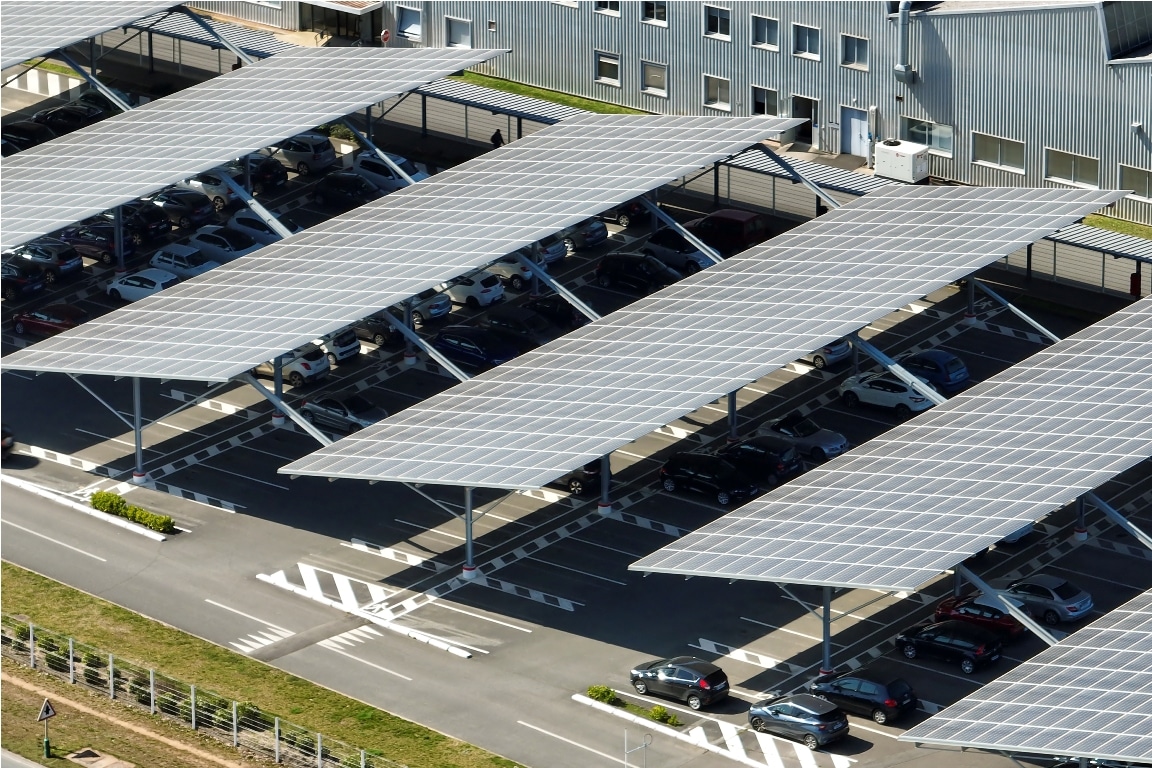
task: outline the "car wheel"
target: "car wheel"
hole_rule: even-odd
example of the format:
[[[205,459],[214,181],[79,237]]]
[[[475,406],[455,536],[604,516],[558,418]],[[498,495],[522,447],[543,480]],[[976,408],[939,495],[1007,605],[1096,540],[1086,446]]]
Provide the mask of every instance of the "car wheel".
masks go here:
[[[606,274],[601,274],[597,280],[599,286],[603,288],[610,288],[613,282],[610,276]]]
[[[413,311],[412,316],[413,326],[421,326],[425,323],[425,319],[423,315],[417,311]]]
[[[13,329],[16,334],[21,335],[25,333],[26,329],[24,325],[21,321],[17,321],[15,324]]]
[[[574,495],[582,495],[585,490],[584,484],[582,480],[575,478],[569,480],[568,487],[569,492]]]
[[[52,271],[45,271],[44,276],[45,282],[49,285],[54,285],[58,282],[59,278],[56,272]]]
[[[805,746],[811,750],[817,750],[819,746],[819,742],[815,736],[811,734],[806,734],[803,738],[803,742]]]
[[[509,281],[512,288],[517,291],[521,291],[525,288],[525,283],[524,278],[519,275],[514,275]]]
[[[895,416],[901,421],[906,420],[911,417],[912,413],[911,409],[907,405],[900,403],[895,406],[894,409]]]
[[[901,650],[905,657],[911,659],[916,658],[917,654],[917,650],[915,646],[911,644],[905,644]]]
[[[386,343],[386,338],[383,333],[376,333],[373,338],[373,343],[378,346],[382,346]]]
[[[144,235],[140,232],[133,232],[130,236],[133,244],[137,246],[144,244]]]
[[[478,299],[474,296],[469,296],[465,302],[468,307],[474,309],[479,309],[480,305]]]
[[[731,502],[731,497],[729,493],[723,491],[719,491],[717,495],[717,500],[718,504],[722,506],[728,506]]]
[[[857,407],[860,401],[857,394],[849,390],[843,393],[842,400],[845,406],[852,408]]]
[[[695,261],[689,261],[685,263],[683,270],[686,275],[692,275],[700,271],[700,267]]]
[[[186,216],[181,216],[178,221],[178,227],[182,229],[190,229],[192,225],[190,218]]]
[[[636,680],[633,684],[636,691],[640,694],[644,695],[648,693],[648,688],[645,682],[641,680]]]
[[[298,387],[304,385],[304,379],[303,375],[298,372],[294,371],[289,374],[289,383],[294,387]]]
[[[330,367],[336,367],[337,363],[337,359],[334,353],[327,353],[327,357]]]
[[[575,241],[571,238],[565,238],[564,242],[566,249],[569,253],[576,251],[576,246]]]
[[[347,425],[347,429],[348,435],[359,431],[362,427],[362,425],[355,423],[351,423]]]
[[[827,365],[826,361],[824,357],[820,355],[815,355],[813,358],[813,364],[816,369],[824,369]]]
[[[888,721],[888,714],[884,709],[876,708],[871,714],[873,721],[882,725]]]
[[[821,463],[826,461],[827,457],[825,451],[818,447],[813,449],[810,453],[811,459],[815,462]]]
[[[777,486],[779,482],[779,478],[774,474],[769,474],[764,481],[765,485],[769,488],[773,488]]]
[[[264,188],[262,183],[257,182],[253,184],[252,193],[254,195],[258,195],[263,193]]]
[[[976,667],[974,662],[970,659],[963,659],[960,664],[961,671],[965,674],[971,674],[975,671]]]
[[[297,172],[300,176],[306,176],[310,174],[311,170],[307,163],[303,162],[298,163],[296,168]]]
[[[620,213],[617,219],[617,223],[623,228],[627,229],[631,224],[631,220],[628,214],[624,213]]]
[[[662,483],[663,489],[669,492],[675,492],[677,488],[676,482],[673,478],[669,477],[664,477]]]
[[[314,423],[314,415],[311,411],[307,410],[301,410],[300,413],[303,418],[310,423]]]
[[[1043,619],[1046,624],[1053,626],[1058,624],[1060,620],[1059,614],[1055,610],[1049,609],[1043,613]]]
[[[750,725],[752,729],[758,732],[766,732],[765,726],[765,722],[760,716],[755,716],[750,719]]]
[[[223,211],[227,205],[225,200],[221,197],[218,196],[213,199],[213,203],[214,209],[218,212]]]
[[[121,300],[121,295],[119,291],[115,289],[110,289],[108,292],[109,297],[114,300]]]
[[[702,707],[703,703],[701,699],[698,695],[693,693],[688,695],[686,702],[690,709],[697,711]]]
[[[110,266],[114,263],[114,253],[106,253],[101,254],[100,261],[104,264]]]

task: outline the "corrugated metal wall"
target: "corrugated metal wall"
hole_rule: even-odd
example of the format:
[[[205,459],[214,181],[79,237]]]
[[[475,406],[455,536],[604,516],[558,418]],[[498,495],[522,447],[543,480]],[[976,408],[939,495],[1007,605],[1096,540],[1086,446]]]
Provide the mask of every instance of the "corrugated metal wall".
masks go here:
[[[249,2],[245,0],[201,0],[203,1],[185,3],[190,7],[228,16],[235,18],[288,30],[295,31],[299,29],[299,3],[295,0],[284,0],[279,3],[269,3]]]

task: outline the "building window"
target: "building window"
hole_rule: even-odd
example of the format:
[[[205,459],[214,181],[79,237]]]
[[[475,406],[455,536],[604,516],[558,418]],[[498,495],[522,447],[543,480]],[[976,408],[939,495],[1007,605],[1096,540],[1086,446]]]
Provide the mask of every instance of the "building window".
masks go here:
[[[777,19],[752,15],[752,46],[767,48],[771,50],[779,50],[779,23]]]
[[[619,0],[596,0],[595,5],[595,11],[617,16],[620,16],[620,4]]]
[[[446,17],[446,39],[448,47],[461,48],[472,48],[471,35],[471,24],[469,20],[455,19],[450,17]]]
[[[396,6],[397,22],[397,34],[401,37],[413,40],[421,40],[421,11],[401,6]]]
[[[730,39],[730,12],[728,9],[705,5],[704,8],[704,32],[705,36],[714,37],[726,40]]]
[[[619,86],[620,82],[619,71],[619,55],[601,52],[596,52],[596,81],[615,86]]]
[[[778,116],[778,93],[776,90],[752,86],[752,114],[757,115]]]
[[[842,51],[841,62],[843,66],[866,70],[868,69],[868,39],[842,34]]]
[[[798,56],[820,60],[820,29],[793,23],[793,53]]]
[[[1132,189],[1132,196],[1152,201],[1152,171],[1137,168],[1120,164],[1120,189]]]
[[[928,121],[906,117],[902,117],[900,138],[907,141],[927,145],[934,153],[952,156],[953,148],[953,128],[949,125],[936,124]]]
[[[641,61],[641,90],[645,92],[660,96],[667,96],[666,78],[667,74],[667,67],[664,65]]]
[[[642,21],[667,26],[667,2],[661,1],[646,1],[642,3]]]
[[[1051,180],[1068,184],[1095,188],[1099,187],[1099,159],[1048,149],[1045,152],[1045,177]]]
[[[704,75],[704,105],[718,109],[730,110],[730,99],[729,94],[730,82],[726,79],[708,75]]]
[[[578,4],[577,0],[551,0],[552,4],[559,5],[572,8],[577,8]]]
[[[1014,141],[989,135],[973,132],[973,162],[985,164],[1023,173],[1025,169],[1025,145],[1021,142]]]

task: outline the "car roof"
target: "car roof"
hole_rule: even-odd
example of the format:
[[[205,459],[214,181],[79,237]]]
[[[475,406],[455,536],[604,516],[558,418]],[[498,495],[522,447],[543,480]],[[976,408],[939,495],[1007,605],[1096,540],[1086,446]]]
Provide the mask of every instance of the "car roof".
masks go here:
[[[710,662],[695,657],[687,656],[681,656],[665,660],[668,664],[691,669],[705,676],[712,674],[718,671],[722,671],[720,667]]]
[[[734,220],[745,221],[758,217],[759,214],[739,209],[721,209],[709,214],[704,218],[725,218]]]
[[[794,443],[790,438],[780,435],[775,435],[765,434],[744,439],[734,445],[745,443],[775,450],[784,450],[793,447]]]
[[[510,306],[506,305],[494,307],[489,311],[489,316],[493,315],[505,317],[512,319],[526,319],[535,317],[539,317],[538,313],[527,307],[519,306]]]
[[[850,678],[863,680],[886,687],[895,683],[903,681],[907,684],[902,678],[892,676],[888,674],[881,674],[869,668],[865,667],[855,670],[849,670],[844,672],[821,676],[816,679],[821,682],[829,682],[837,680]]]
[[[947,361],[958,357],[950,352],[940,349],[928,349],[910,355],[910,357],[916,357],[936,361]]]
[[[1005,611],[1005,607],[1000,598],[992,595],[979,594],[968,598],[961,599],[958,603],[970,602],[970,603],[987,607],[994,608],[1001,611]],[[1012,597],[1005,595],[1004,598],[1010,601],[1015,607],[1019,608],[1023,607],[1023,602]]]
[[[178,278],[178,276],[166,270],[155,268],[146,268],[125,276],[125,277],[138,276],[144,276],[162,282],[166,281],[173,278]]]
[[[167,252],[175,255],[186,256],[191,256],[200,253],[199,249],[188,245],[176,243],[170,243],[159,248],[155,253]]]
[[[797,705],[815,714],[820,715],[826,714],[838,710],[837,706],[829,701],[807,693],[799,693],[781,697],[773,701],[773,703],[787,703]]]
[[[1012,584],[1020,584],[1022,583],[1033,584],[1049,588],[1054,588],[1066,582],[1066,579],[1049,574],[1036,574],[1031,576],[1014,580]]]
[[[996,635],[990,631],[973,623],[954,619],[950,619],[939,622],[935,622],[925,626],[926,629],[929,626],[938,627],[945,630],[952,635],[962,635],[979,638],[996,639]]]

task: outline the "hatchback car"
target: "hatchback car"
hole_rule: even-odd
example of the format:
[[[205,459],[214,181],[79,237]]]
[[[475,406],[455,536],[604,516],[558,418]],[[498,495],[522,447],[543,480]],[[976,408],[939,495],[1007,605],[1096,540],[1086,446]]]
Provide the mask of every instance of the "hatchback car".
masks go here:
[[[73,246],[80,255],[95,259],[109,266],[116,262],[115,225],[105,222],[69,227],[56,233],[55,237]],[[135,252],[134,244],[129,237],[124,237],[123,254],[126,258]]]
[[[149,262],[150,266],[177,274],[182,280],[198,276],[218,266],[219,262],[212,260],[196,248],[179,244],[169,244],[162,247],[154,253]]]
[[[5,260],[2,267],[2,290],[5,300],[11,302],[34,295],[45,288],[45,283],[43,272],[38,268],[28,263],[11,260]]]
[[[827,700],[846,711],[868,716],[880,725],[901,717],[918,707],[919,701],[910,684],[902,678],[892,678],[886,675],[879,675],[866,668],[853,671],[823,675],[816,678],[808,686],[809,691],[814,695]]]
[[[362,340],[370,341],[377,346],[381,347],[392,342],[397,339],[399,332],[384,316],[386,313],[399,320],[403,320],[402,312],[393,307],[375,313],[353,324],[352,329],[358,338]]]
[[[959,664],[962,673],[971,674],[978,669],[999,659],[1001,655],[1002,642],[996,634],[988,630],[963,621],[948,620],[911,627],[897,635],[894,642],[897,648],[906,658],[911,659],[921,656],[932,657]]]
[[[1094,606],[1092,595],[1063,578],[1046,574],[1037,574],[1032,576],[1014,580],[1002,586],[993,584],[1003,593],[1022,602],[1032,616],[1041,617],[1046,624],[1053,625],[1063,622],[1076,621],[1087,616]]]
[[[49,127],[40,123],[29,120],[21,120],[4,125],[2,129],[2,136],[4,140],[10,143],[20,151],[25,150],[56,138],[57,134]]]
[[[88,105],[102,110],[109,116],[124,112],[121,107],[97,89],[91,88],[81,94],[70,103]],[[126,104],[132,107],[139,106],[139,97],[117,89],[111,89],[114,95]]]
[[[690,275],[708,267],[715,263],[690,242],[679,232],[670,228],[663,228],[652,234],[641,249],[641,253],[653,256],[672,268],[686,275]]]
[[[504,338],[486,329],[469,326],[456,325],[443,328],[432,341],[431,345],[452,362],[473,369],[484,370],[497,366],[520,355],[520,349]]]
[[[735,209],[721,209],[701,218],[691,221],[684,225],[685,229],[704,242],[726,256],[743,251],[769,238],[773,232],[770,219],[766,215]]]
[[[335,171],[320,179],[313,189],[313,199],[316,205],[338,212],[346,212],[377,200],[383,193],[363,177],[349,171]]]
[[[683,275],[654,257],[638,253],[610,253],[601,258],[596,267],[595,274],[597,282],[603,289],[617,287],[647,295],[676,283]]]
[[[445,291],[452,302],[466,305],[474,309],[499,302],[504,299],[504,289],[499,277],[487,271],[482,271],[453,280],[445,285]]]
[[[487,267],[488,271],[498,276],[504,285],[518,291],[523,291],[531,282],[533,278],[533,270],[518,259],[517,255],[513,254],[501,258]],[[544,266],[538,261],[541,273],[545,272]],[[530,263],[533,259],[527,253]]]
[[[559,329],[543,317],[525,307],[515,306],[513,307],[496,307],[485,314],[479,321],[481,327],[493,330],[512,338],[509,339],[526,350],[549,343],[559,335]]]
[[[526,302],[524,306],[549,320],[553,324],[565,332],[581,327],[589,322],[588,318],[563,297],[557,294],[550,294],[532,299]]]
[[[194,190],[177,187],[171,187],[153,194],[143,199],[160,208],[172,223],[183,229],[189,229],[212,219],[215,211],[212,201],[204,194]]]
[[[208,196],[217,212],[222,211],[234,200],[234,193],[223,179],[231,175],[228,169],[221,167],[216,167],[199,173],[176,184],[176,186],[200,192]]]
[[[820,369],[824,369],[827,365],[835,363],[848,357],[852,351],[851,343],[845,338],[841,338],[829,344],[824,346],[807,356],[812,362],[815,368]]]
[[[661,468],[659,474],[661,485],[667,492],[692,491],[712,496],[722,506],[743,502],[758,494],[760,489],[754,482],[721,457],[711,454],[681,452],[673,455]]]
[[[822,462],[829,458],[842,454],[848,449],[849,444],[845,436],[837,432],[821,427],[811,419],[802,415],[798,412],[792,412],[783,418],[772,422],[758,430],[758,434],[780,434],[792,440],[800,452],[816,462]]]
[[[211,259],[221,264],[233,261],[256,251],[263,246],[244,233],[218,225],[205,225],[189,236],[187,243],[189,247],[195,248]]]
[[[288,178],[286,170],[282,164],[276,160],[258,152],[252,152],[236,160],[230,161],[222,165],[221,169],[227,171],[240,186],[245,186],[245,175],[247,174],[249,187],[253,195],[259,195],[267,191],[280,189],[286,186]]]
[[[26,264],[41,271],[45,282],[51,285],[64,278],[79,275],[83,267],[82,258],[74,247],[58,238],[42,237],[29,242],[18,245],[3,254],[4,259]]]
[[[546,266],[563,261],[568,255],[569,251],[563,239],[556,233],[545,237],[535,243],[535,249],[542,263]],[[519,250],[530,257],[534,246],[527,246]]]
[[[336,163],[337,158],[333,145],[327,136],[314,133],[301,133],[261,152],[277,160],[283,165],[303,176],[326,169]]]
[[[802,742],[809,748],[813,750],[844,737],[849,733],[849,725],[845,713],[831,702],[809,694],[801,693],[762,700],[751,705],[748,715],[750,725],[755,731],[774,734]]]
[[[943,393],[954,393],[969,385],[970,377],[966,366],[955,354],[939,349],[933,349],[915,353],[903,354],[896,358],[896,362],[913,374],[931,383],[934,388]]]
[[[638,201],[634,199],[609,209],[598,215],[601,220],[614,222],[626,229],[635,224],[643,224],[649,221],[652,215],[648,208]]]
[[[230,218],[226,225],[226,228],[245,234],[259,244],[269,244],[280,242],[283,238],[277,233],[259,216],[248,207],[242,207]],[[279,223],[287,229],[293,235],[303,231],[303,228],[290,213],[277,216]]]
[[[607,228],[602,221],[596,218],[588,218],[574,225],[564,228],[557,233],[557,237],[563,241],[568,251],[572,252],[592,248],[606,241],[609,234]]]
[[[177,275],[160,269],[148,268],[135,273],[121,276],[113,280],[106,288],[107,295],[114,300],[122,300],[130,302],[139,300],[155,294],[178,283],[180,279]]]
[[[348,327],[339,331],[329,334],[314,341],[327,355],[330,366],[334,367],[340,364],[358,361],[361,350],[360,341],[353,327]]]
[[[803,469],[795,444],[789,439],[780,435],[763,435],[744,439],[724,446],[718,450],[717,454],[733,465],[737,470],[763,487],[771,488],[797,474]]]
[[[408,186],[408,182],[401,177],[374,153],[368,152],[361,152],[354,158],[352,170],[364,178],[382,192],[386,194]],[[423,172],[410,160],[401,156],[390,153],[385,153],[389,159],[415,182],[421,181],[428,178],[428,174]]]
[[[326,378],[330,371],[328,359],[323,350],[316,345],[310,343],[294,349],[281,356],[281,367],[282,375],[294,388]],[[253,368],[253,374],[269,378],[274,377],[275,361],[268,361]]]
[[[13,323],[13,331],[19,335],[51,336],[76,327],[90,319],[89,313],[79,307],[67,304],[54,304],[37,309],[16,314]]]
[[[138,200],[125,203],[121,206],[122,227],[135,247],[160,238],[171,231],[171,223],[167,215],[157,206],[147,202]],[[115,223],[115,210],[108,210],[79,222],[84,225],[92,225],[97,224],[110,225]]]
[[[601,488],[601,461],[597,459],[586,464],[582,467],[572,471],[551,483],[551,484],[564,488],[570,493],[577,496],[592,493],[599,492]]]
[[[438,319],[446,316],[451,312],[452,300],[447,294],[439,292],[434,289],[427,289],[412,297],[412,319],[414,325],[420,326],[431,320]],[[397,308],[403,308],[401,303]]]
[[[725,698],[729,692],[728,678],[721,668],[712,663],[693,657],[682,656],[673,658],[648,661],[637,665],[630,672],[630,681],[639,694],[657,694],[686,702],[691,709],[696,710]]]
[[[357,394],[327,396],[301,403],[298,409],[303,417],[312,423],[337,429],[350,433],[371,425],[387,417],[388,412]]]
[[[954,620],[963,621],[985,628],[998,634],[1006,640],[1019,638],[1025,631],[1024,625],[1006,610],[998,598],[986,595],[977,595],[966,597],[949,597],[940,602],[935,608],[934,617],[936,621]],[[1023,602],[1009,597],[1017,607],[1023,607]]]
[[[33,115],[32,120],[46,126],[59,136],[93,124],[107,117],[107,113],[100,109],[89,104],[80,104],[72,103],[39,111]]]
[[[839,386],[839,392],[844,404],[849,407],[855,407],[862,403],[892,409],[898,418],[905,419],[916,413],[932,407],[934,403],[890,372],[882,372],[849,377]]]

